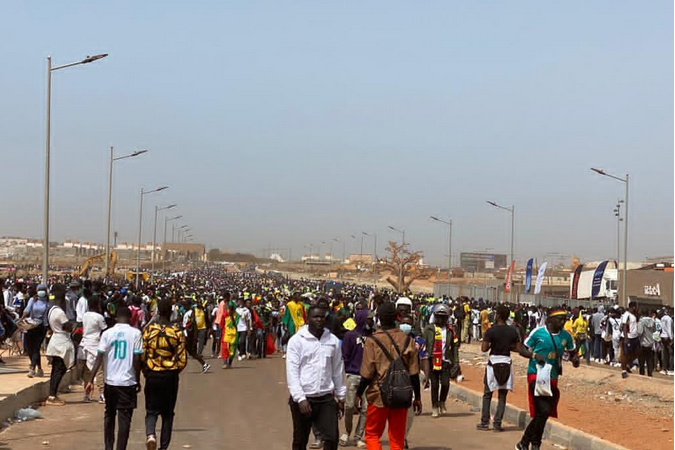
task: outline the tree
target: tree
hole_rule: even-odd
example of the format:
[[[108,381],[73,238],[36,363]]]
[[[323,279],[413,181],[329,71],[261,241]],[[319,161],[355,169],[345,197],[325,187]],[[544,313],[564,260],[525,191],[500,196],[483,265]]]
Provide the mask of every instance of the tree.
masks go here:
[[[419,264],[423,257],[423,253],[420,251],[411,252],[408,248],[408,244],[398,244],[390,240],[386,251],[390,256],[378,260],[378,265],[392,273],[385,280],[393,286],[396,291],[400,293],[406,291],[415,280],[428,279],[431,275],[431,271],[422,268]]]

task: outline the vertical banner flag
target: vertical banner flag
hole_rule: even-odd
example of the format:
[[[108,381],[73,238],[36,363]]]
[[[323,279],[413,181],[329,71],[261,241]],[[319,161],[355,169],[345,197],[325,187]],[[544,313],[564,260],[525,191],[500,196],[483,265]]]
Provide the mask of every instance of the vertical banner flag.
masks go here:
[[[570,297],[572,299],[577,299],[578,295],[578,285],[580,277],[580,275],[583,269],[583,264],[579,264],[575,270],[574,273],[572,281]]]
[[[592,299],[597,297],[600,291],[601,286],[605,269],[608,263],[608,259],[600,263],[597,267],[595,271],[593,276],[591,297]]]
[[[533,263],[533,258],[530,258],[527,262],[526,274],[525,287],[525,293],[529,293],[531,287]]]
[[[538,271],[537,278],[535,283],[534,294],[536,295],[540,293],[545,273],[547,266],[547,262],[544,262],[540,267]]]
[[[510,265],[506,275],[505,292],[509,293],[511,289],[511,285],[515,264],[515,260],[513,260]]]

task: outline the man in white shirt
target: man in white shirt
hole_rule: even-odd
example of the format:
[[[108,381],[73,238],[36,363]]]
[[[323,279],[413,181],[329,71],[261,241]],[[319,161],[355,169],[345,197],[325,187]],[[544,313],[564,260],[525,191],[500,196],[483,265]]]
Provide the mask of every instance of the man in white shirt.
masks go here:
[[[637,302],[631,301],[628,305],[628,309],[621,317],[622,342],[623,350],[623,357],[621,362],[622,366],[622,378],[627,378],[630,371],[630,365],[639,355],[641,348],[637,326],[637,319],[636,315],[637,311]]]
[[[83,335],[79,347],[78,360],[82,361],[84,365],[83,372],[83,378],[85,382],[94,381],[98,390],[99,398],[99,403],[104,403],[104,383],[102,370],[96,373],[92,372],[98,352],[102,332],[108,327],[105,320],[99,309],[99,302],[97,297],[91,297],[88,301],[88,311],[84,313],[82,318],[83,326]],[[91,401],[89,396],[85,394],[84,399],[85,402]]]
[[[662,362],[662,374],[673,374],[673,320],[668,312],[668,308],[664,307],[661,319],[661,335],[660,333],[661,340]]]
[[[88,303],[88,298],[90,298],[92,294],[91,291],[85,288],[82,296],[78,300],[76,304],[76,321],[78,326],[82,326],[84,314],[89,310]]]
[[[237,329],[239,346],[238,353],[239,353],[238,360],[240,361],[245,357],[249,357],[249,352],[247,348],[248,337],[250,334],[252,327],[252,320],[250,310],[245,305],[243,299],[239,299],[239,305],[236,309],[237,315],[239,313],[240,319],[237,325]]]
[[[292,450],[302,450],[306,448],[312,426],[316,427],[324,442],[324,450],[336,450],[338,446],[338,420],[344,413],[346,390],[343,380],[343,363],[339,340],[324,327],[325,323],[326,310],[315,306],[309,309],[307,326],[303,326],[289,340],[287,349],[286,366],[287,383],[290,393],[289,401],[293,424],[293,435]]]
[[[104,393],[105,399],[104,434],[105,450],[113,450],[114,441],[115,419],[117,414],[119,428],[117,450],[126,450],[133,412],[137,403],[137,394],[140,390],[140,375],[142,350],[142,338],[140,330],[130,326],[131,314],[129,308],[124,306],[117,309],[117,324],[111,328],[103,332],[99,343],[98,352],[92,373],[97,373],[105,359],[106,368]],[[93,389],[93,384],[90,380],[85,389],[86,395],[90,395]]]

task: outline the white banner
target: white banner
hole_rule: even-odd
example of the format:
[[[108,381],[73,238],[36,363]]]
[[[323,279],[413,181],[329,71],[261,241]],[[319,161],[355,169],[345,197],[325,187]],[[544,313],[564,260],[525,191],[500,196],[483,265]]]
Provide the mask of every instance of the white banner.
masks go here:
[[[541,286],[543,282],[544,276],[547,266],[547,262],[544,262],[540,267],[538,271],[535,287],[534,292],[535,295],[540,293],[541,289]]]

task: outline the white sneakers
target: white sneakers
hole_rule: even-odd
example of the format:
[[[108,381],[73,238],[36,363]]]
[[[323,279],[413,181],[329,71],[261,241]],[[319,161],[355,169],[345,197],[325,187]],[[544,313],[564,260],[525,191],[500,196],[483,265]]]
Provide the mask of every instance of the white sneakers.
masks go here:
[[[146,439],[146,450],[156,450],[157,446],[157,441],[156,436],[152,435],[148,435]]]

